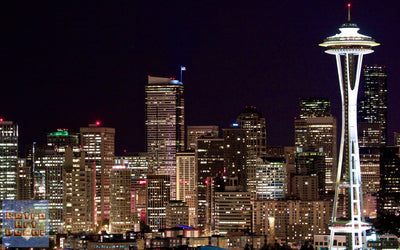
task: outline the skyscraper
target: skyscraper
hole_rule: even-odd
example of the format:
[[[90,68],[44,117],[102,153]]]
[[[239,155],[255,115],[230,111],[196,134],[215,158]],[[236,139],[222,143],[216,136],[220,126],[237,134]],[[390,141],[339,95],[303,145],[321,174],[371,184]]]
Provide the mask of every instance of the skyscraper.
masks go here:
[[[246,106],[243,112],[238,115],[236,122],[239,126],[241,128],[246,130],[246,142],[248,149],[248,155],[254,155],[260,157],[265,156],[266,152],[266,120],[263,116],[261,112],[259,112],[255,106]]]
[[[95,166],[96,172],[96,193],[97,221],[98,224],[105,219],[109,219],[110,207],[110,171],[114,163],[115,128],[101,127],[100,122],[96,122],[96,124],[89,124],[89,127],[80,127],[81,145],[86,155],[85,160],[87,166]]]
[[[18,125],[11,121],[5,121],[0,117],[0,211],[2,211],[2,200],[13,200],[17,199],[17,195],[18,161]]]
[[[184,150],[185,146],[184,132],[184,88],[182,82],[168,78],[156,77],[148,76],[148,83],[145,88],[146,100],[145,98],[146,118],[145,124],[146,126],[146,142],[147,152],[153,155],[154,159],[154,169],[156,174],[165,174],[170,176],[171,186],[171,199],[175,199],[176,195],[176,152]]]
[[[343,24],[339,29],[340,33],[330,37],[326,38],[320,46],[326,47],[326,53],[335,55],[341,93],[342,107],[342,128],[340,150],[335,190],[334,206],[332,220],[330,243],[332,249],[334,236],[337,233],[347,233],[348,242],[347,247],[350,249],[359,249],[363,247],[365,232],[369,227],[363,220],[362,212],[361,173],[360,166],[358,140],[357,125],[357,98],[363,55],[368,54],[373,52],[372,47],[379,45],[370,37],[358,33],[359,29],[356,24],[350,22],[350,4],[348,4],[348,22]],[[338,213],[338,197],[339,193],[344,191],[347,195],[347,204],[345,217],[341,219]],[[342,64],[342,57],[344,61]]]
[[[166,210],[170,200],[170,175],[148,175],[146,183],[147,191],[147,209],[146,214],[147,224],[153,232],[166,227]]]
[[[372,66],[365,66],[363,70],[364,82],[364,96],[361,98],[359,112],[359,119],[360,125],[363,124],[360,128],[361,136],[362,134],[361,140],[364,136],[368,136],[368,129],[375,130],[366,125],[368,124],[372,127],[375,123],[375,127],[379,125],[377,129],[379,133],[378,136],[380,137],[379,142],[382,145],[386,145],[388,136],[387,129],[387,70],[385,66],[379,66],[376,65]]]
[[[336,141],[337,137],[337,129],[336,118],[332,116],[330,100],[327,98],[300,98],[300,119],[295,119],[295,144],[297,152],[321,152],[325,153],[325,168],[323,172],[325,175],[324,179],[326,182],[324,190],[329,191],[333,191],[333,186],[337,161],[337,145]]]

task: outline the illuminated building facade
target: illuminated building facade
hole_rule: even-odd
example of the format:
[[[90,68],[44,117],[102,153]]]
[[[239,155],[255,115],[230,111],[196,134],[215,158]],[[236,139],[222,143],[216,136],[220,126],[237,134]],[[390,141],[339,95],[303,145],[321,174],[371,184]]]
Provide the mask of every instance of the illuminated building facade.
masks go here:
[[[85,160],[87,166],[95,166],[96,172],[96,208],[97,214],[96,223],[100,225],[104,219],[109,219],[110,207],[110,171],[114,163],[115,132],[115,128],[101,127],[100,122],[96,122],[96,124],[89,124],[89,127],[80,127],[81,144],[86,156]]]
[[[394,145],[398,147],[400,147],[400,133],[396,132],[394,132]]]
[[[206,224],[210,224],[207,221],[206,211],[208,207],[207,206],[207,191],[209,187],[210,182],[207,178],[216,176],[224,171],[224,139],[220,138],[215,138],[211,136],[203,136],[198,139],[197,142],[196,156],[198,172],[198,182],[197,180],[198,188],[198,226],[203,229],[205,229]]]
[[[208,126],[187,126],[187,131],[186,135],[187,139],[187,149],[190,150],[195,150],[196,148],[197,142],[197,138],[201,137],[202,136],[209,136],[213,137],[218,138],[219,134],[219,126],[210,125]]]
[[[386,145],[388,136],[387,129],[387,70],[385,66],[365,66],[363,70],[364,82],[364,95],[360,102],[359,115],[359,123],[363,126],[359,129],[362,135],[360,141],[364,140],[369,141],[368,138],[362,138],[372,132],[372,136],[377,133],[378,137],[378,142],[382,145]],[[367,145],[367,147],[371,147],[373,145]],[[379,124],[380,126],[374,125],[375,124]],[[377,131],[374,134],[373,131]]]
[[[260,200],[254,202],[254,219],[253,223],[254,227],[254,233],[258,235],[265,234],[269,236],[269,240],[273,242],[276,240],[282,241],[288,243],[300,244],[301,246],[305,242],[313,239],[314,235],[329,233],[328,224],[331,217],[330,213],[332,206],[332,201],[312,201],[290,200]]]
[[[340,33],[330,37],[326,38],[320,46],[326,47],[326,53],[335,55],[336,59],[340,90],[341,90],[342,110],[342,119],[341,140],[335,189],[334,207],[333,211],[332,220],[330,242],[330,248],[332,248],[333,240],[336,233],[346,233],[348,237],[348,243],[347,245],[349,249],[358,249],[363,248],[365,232],[369,227],[363,220],[362,211],[361,172],[360,167],[357,124],[357,97],[363,56],[373,52],[372,47],[379,45],[370,37],[358,33],[359,29],[356,24],[350,22],[350,3],[349,6],[348,22],[339,27]],[[338,195],[344,191],[348,200],[344,215],[338,214]]]
[[[48,149],[43,145],[39,146],[36,146],[34,156],[35,154],[34,161],[34,199],[41,200],[49,200],[49,230],[53,233],[60,233],[63,229],[63,188],[62,167],[64,159],[63,154],[50,148]]]
[[[226,175],[229,177],[238,176],[239,186],[245,187],[247,178],[246,169],[245,170],[248,154],[247,139],[247,134],[246,129],[239,128],[238,124],[233,124],[231,128],[224,128],[223,130],[224,148],[223,152],[224,164],[224,170],[226,170]]]
[[[123,233],[130,230],[134,230],[134,225],[131,201],[134,197],[132,193],[132,169],[126,166],[113,166],[111,170],[110,177],[110,190],[112,194],[110,197],[110,232],[115,233]]]
[[[255,106],[246,106],[243,112],[240,113],[237,118],[236,121],[240,128],[246,130],[246,142],[248,149],[248,155],[254,155],[260,157],[265,156],[266,152],[266,120],[263,116],[261,112],[259,112]]]
[[[287,179],[285,162],[284,158],[262,157],[257,159],[254,173],[249,177],[254,176],[251,178],[254,182],[254,186],[256,197],[256,199],[260,200],[273,199],[279,199],[284,197],[287,192]]]
[[[183,83],[169,78],[156,77],[148,76],[148,83],[145,87],[145,92],[146,96],[145,100],[146,116],[145,120],[146,132],[146,142],[147,152],[151,154],[154,158],[154,170],[156,174],[163,174],[171,176],[171,199],[176,199],[176,152],[185,150],[184,109],[184,88]]]
[[[32,165],[28,165],[27,163],[27,159],[25,158],[19,158],[18,163],[18,171],[17,192],[18,190],[17,199],[20,200],[28,200],[32,199],[33,195],[33,188],[32,169]]]
[[[94,232],[95,228],[96,215],[95,190],[96,192],[95,185],[96,172],[95,165],[85,165],[85,154],[82,148],[78,147],[65,147],[63,169],[63,209],[64,233],[69,232],[73,233],[84,232]]]
[[[400,212],[400,151],[400,147],[384,147],[381,154],[380,163],[381,163],[380,172],[381,177],[380,184],[380,189],[378,197],[378,217],[380,213],[384,215],[390,214],[399,216]]]
[[[326,184],[325,191],[333,191],[333,186],[337,161],[337,146],[336,142],[337,136],[337,129],[336,118],[331,115],[331,106],[329,98],[300,98],[300,119],[295,119],[295,144],[297,152],[321,152],[325,153],[325,168],[323,172],[325,175],[325,180]]]
[[[11,121],[5,121],[0,117],[0,213],[2,210],[2,200],[17,200],[17,191],[18,169],[18,125]]]
[[[197,214],[198,200],[197,183],[198,179],[197,168],[197,163],[195,157],[195,152],[178,152],[177,155],[177,200],[181,200],[187,204],[189,211],[189,219],[188,223],[183,225],[188,225],[192,227],[197,227]]]
[[[166,209],[169,203],[170,199],[170,175],[148,175],[146,183],[147,191],[147,210],[146,214],[147,224],[153,232],[155,232],[162,228],[166,228]]]
[[[171,200],[168,205],[166,209],[166,228],[171,228],[179,226],[188,226],[189,222],[189,206],[184,202],[180,200]]]
[[[326,173],[325,175],[326,168],[326,164],[325,159],[326,161],[325,153],[321,152],[300,152],[296,154],[296,175],[308,176],[313,177],[313,176],[317,177],[317,185],[315,190],[318,194],[318,197],[323,197],[325,193],[326,189]],[[306,186],[297,186],[301,189],[302,187],[309,188]],[[313,183],[315,178],[311,178]],[[297,179],[299,180],[302,178],[298,177]],[[301,193],[302,191],[298,189]]]
[[[147,175],[151,172],[153,161],[152,156],[151,158],[147,152],[142,152],[134,155],[116,156],[115,159],[115,165],[121,165],[126,166],[132,170],[132,199],[131,201],[132,203],[133,221],[139,224],[139,220],[146,221],[146,212],[147,196],[146,183]]]
[[[221,235],[226,235],[230,232],[235,231],[252,231],[251,225],[252,215],[251,192],[243,192],[235,190],[229,191],[231,190],[227,189],[222,192],[215,192],[214,195],[214,205],[213,203],[214,210],[213,214],[214,218],[215,229],[214,233]]]

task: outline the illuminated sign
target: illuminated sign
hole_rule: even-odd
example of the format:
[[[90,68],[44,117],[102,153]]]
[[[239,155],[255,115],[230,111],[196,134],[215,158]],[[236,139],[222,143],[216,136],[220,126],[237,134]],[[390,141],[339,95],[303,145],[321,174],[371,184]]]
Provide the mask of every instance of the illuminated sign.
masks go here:
[[[3,237],[2,242],[3,246],[8,247],[49,247],[49,236],[48,231],[49,227],[48,223],[49,211],[48,213],[49,203],[47,200],[2,200]]]

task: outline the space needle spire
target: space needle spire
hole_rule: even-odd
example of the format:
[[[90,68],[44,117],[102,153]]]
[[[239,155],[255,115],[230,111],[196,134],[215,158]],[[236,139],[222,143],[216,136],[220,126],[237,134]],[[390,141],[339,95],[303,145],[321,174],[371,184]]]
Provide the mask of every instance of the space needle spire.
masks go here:
[[[356,24],[350,21],[350,10],[351,4],[348,2],[348,22],[343,24],[339,29],[340,33],[327,38],[319,45],[326,48],[325,52],[332,55],[335,55],[341,96],[342,110],[342,120],[340,150],[338,162],[335,186],[335,192],[332,217],[330,240],[330,244],[329,249],[333,249],[338,247],[333,245],[335,233],[343,233],[347,234],[347,249],[362,249],[365,242],[363,239],[365,235],[365,231],[370,228],[369,224],[364,222],[362,211],[362,199],[361,178],[357,126],[357,97],[363,56],[373,52],[372,47],[379,45],[374,39],[368,36],[358,33],[359,29]],[[340,203],[339,194],[344,194],[344,199]],[[339,203],[344,204],[342,209],[338,210]]]

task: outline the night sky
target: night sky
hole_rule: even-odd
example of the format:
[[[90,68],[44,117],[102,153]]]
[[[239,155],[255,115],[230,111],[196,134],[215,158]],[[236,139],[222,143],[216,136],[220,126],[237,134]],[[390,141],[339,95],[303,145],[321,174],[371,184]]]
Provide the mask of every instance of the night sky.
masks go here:
[[[338,33],[338,27],[347,20],[346,1],[136,1],[33,1],[26,3],[8,3],[3,1],[0,8],[1,34],[0,42],[1,64],[1,81],[0,116],[7,120],[13,120],[19,124],[21,143],[26,144],[36,141],[43,141],[47,132],[51,132],[58,128],[67,128],[73,132],[78,132],[80,128],[99,119],[104,126],[116,127],[116,155],[124,149],[130,152],[145,151],[144,102],[144,89],[148,75],[179,78],[180,65],[186,66],[187,70],[184,74],[186,125],[218,125],[226,128],[248,104],[256,106],[267,119],[267,144],[272,145],[292,145],[294,141],[294,117],[298,115],[299,97],[331,97],[334,116],[339,116],[340,95],[334,56],[323,53],[324,49],[318,46],[326,37]],[[365,56],[363,63],[385,65],[388,69],[389,106],[389,138],[393,131],[400,131],[400,45],[400,1],[357,0],[352,2],[352,20],[359,25],[360,33],[374,37],[382,45],[375,48],[375,53]]]

